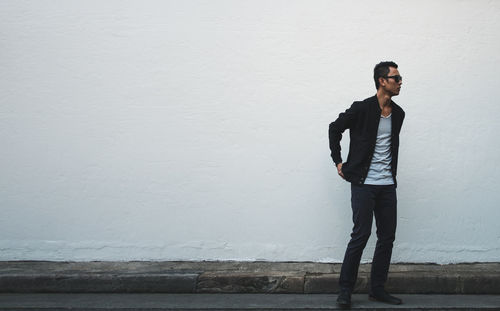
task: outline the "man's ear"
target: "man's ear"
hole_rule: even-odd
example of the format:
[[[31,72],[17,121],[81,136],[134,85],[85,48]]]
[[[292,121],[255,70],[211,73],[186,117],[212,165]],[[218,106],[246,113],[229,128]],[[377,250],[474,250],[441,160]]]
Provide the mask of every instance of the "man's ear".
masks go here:
[[[385,85],[385,81],[386,82],[384,78],[382,77],[379,77],[378,79],[380,87],[381,86]]]

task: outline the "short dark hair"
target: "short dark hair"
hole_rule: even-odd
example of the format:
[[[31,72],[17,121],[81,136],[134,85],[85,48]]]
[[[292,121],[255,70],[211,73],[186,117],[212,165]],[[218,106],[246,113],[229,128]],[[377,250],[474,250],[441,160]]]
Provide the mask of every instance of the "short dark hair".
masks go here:
[[[374,69],[374,77],[376,89],[378,90],[379,86],[379,81],[378,81],[380,77],[387,77],[387,74],[388,76],[390,70],[389,67],[393,67],[397,69],[398,65],[394,62],[390,61],[385,61],[377,64]]]

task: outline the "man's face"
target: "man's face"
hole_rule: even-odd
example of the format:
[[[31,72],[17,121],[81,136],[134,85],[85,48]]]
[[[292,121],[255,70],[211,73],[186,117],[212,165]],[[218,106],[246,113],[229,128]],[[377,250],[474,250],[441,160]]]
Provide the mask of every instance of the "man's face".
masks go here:
[[[380,82],[380,87],[384,87],[383,88],[386,92],[392,96],[395,96],[399,94],[401,87],[402,83],[402,79],[397,69],[393,67],[389,67],[390,71],[386,78],[382,78]]]

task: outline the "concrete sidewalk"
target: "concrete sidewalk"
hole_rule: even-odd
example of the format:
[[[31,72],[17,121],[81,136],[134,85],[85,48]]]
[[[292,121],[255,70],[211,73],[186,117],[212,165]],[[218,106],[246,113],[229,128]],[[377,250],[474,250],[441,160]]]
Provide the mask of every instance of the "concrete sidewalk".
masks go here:
[[[336,295],[326,294],[185,294],[0,294],[0,310],[18,311],[23,310],[51,310],[55,311],[64,310],[125,310],[129,311],[176,310],[226,310],[267,310],[271,311],[292,310],[338,310],[335,301]],[[493,310],[500,310],[500,295],[399,295],[403,300],[405,304],[395,306],[369,301],[365,294],[355,294],[353,298],[352,309],[357,310]]]
[[[338,280],[341,264],[303,262],[138,262],[55,262],[33,261],[0,262],[0,292],[7,293],[285,293],[289,294],[332,293],[338,292]],[[500,263],[478,263],[474,264],[439,265],[433,264],[392,264],[390,270],[386,287],[389,292],[408,294],[500,294]],[[370,264],[360,265],[358,281],[355,289],[356,293],[366,293],[368,289]]]

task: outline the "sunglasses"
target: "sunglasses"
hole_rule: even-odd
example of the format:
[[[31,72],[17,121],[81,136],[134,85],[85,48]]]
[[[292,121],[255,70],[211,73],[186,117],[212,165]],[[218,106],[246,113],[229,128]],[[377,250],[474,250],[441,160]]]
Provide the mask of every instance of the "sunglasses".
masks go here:
[[[392,76],[386,76],[385,78],[387,79],[392,78],[394,79],[396,83],[398,83],[403,80],[402,76],[398,75],[394,75]]]

